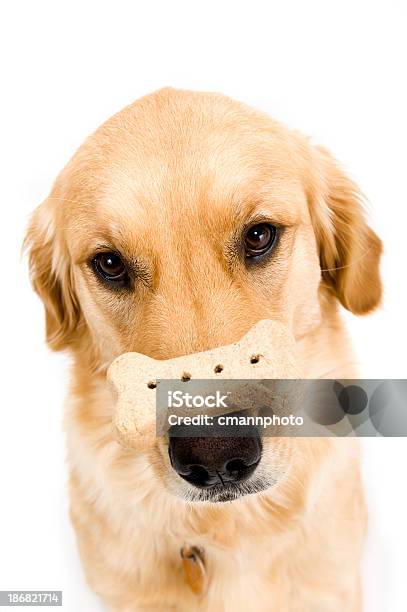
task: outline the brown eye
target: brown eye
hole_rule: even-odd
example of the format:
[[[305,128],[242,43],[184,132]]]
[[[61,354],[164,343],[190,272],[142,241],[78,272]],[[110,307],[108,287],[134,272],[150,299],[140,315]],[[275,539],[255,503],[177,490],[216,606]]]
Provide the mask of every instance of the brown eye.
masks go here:
[[[94,269],[99,276],[104,280],[113,283],[123,285],[128,281],[128,276],[126,266],[120,256],[112,252],[104,252],[96,255],[92,261]]]
[[[265,223],[261,223],[252,226],[247,230],[244,239],[245,254],[247,258],[254,258],[265,254],[271,249],[275,241],[277,232],[276,227],[270,224]]]

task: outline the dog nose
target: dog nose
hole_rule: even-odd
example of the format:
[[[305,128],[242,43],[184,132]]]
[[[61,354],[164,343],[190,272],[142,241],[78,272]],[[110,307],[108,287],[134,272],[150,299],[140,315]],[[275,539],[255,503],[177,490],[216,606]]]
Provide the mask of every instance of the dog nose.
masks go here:
[[[170,460],[173,468],[182,478],[199,488],[207,488],[216,484],[237,483],[245,480],[253,474],[260,461],[262,449],[260,437],[257,432],[249,437],[175,437],[170,434],[169,451]]]

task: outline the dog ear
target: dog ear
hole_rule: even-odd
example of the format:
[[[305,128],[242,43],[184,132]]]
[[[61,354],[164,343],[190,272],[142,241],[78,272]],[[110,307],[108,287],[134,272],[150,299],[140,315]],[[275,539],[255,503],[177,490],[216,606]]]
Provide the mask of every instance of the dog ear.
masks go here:
[[[51,349],[58,351],[63,349],[72,344],[80,317],[80,310],[74,290],[73,277],[68,255],[63,256],[63,248],[60,237],[57,232],[53,205],[51,197],[38,207],[34,212],[31,218],[24,242],[24,249],[28,254],[30,276],[33,287],[42,300],[45,308],[46,324],[46,340]]]
[[[355,183],[348,178],[328,151],[316,146],[318,174],[314,181],[314,200],[316,200],[317,213],[314,208],[316,234],[319,247],[321,269],[323,282],[336,296],[344,307],[355,314],[364,314],[374,309],[380,303],[382,292],[380,272],[380,259],[382,251],[382,244],[379,238],[367,224],[363,204],[363,196]]]

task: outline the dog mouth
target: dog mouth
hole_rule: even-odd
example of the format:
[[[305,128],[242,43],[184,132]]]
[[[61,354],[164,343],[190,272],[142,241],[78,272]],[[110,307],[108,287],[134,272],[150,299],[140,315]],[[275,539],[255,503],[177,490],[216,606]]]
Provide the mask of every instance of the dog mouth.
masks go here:
[[[184,495],[186,500],[194,503],[198,502],[217,503],[232,502],[248,495],[253,495],[264,491],[272,484],[267,482],[262,477],[241,482],[220,482],[204,488],[191,487]]]

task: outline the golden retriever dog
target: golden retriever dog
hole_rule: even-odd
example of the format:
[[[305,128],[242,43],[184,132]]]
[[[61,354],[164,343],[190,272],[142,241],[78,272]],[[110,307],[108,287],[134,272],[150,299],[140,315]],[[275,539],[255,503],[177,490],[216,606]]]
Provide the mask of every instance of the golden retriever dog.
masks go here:
[[[68,350],[73,360],[72,380],[65,417],[70,473],[71,516],[88,582],[111,611],[182,611],[356,612],[362,610],[359,568],[365,532],[365,510],[359,470],[358,446],[350,439],[316,438],[264,439],[252,476],[222,483],[193,482],[175,468],[168,440],[158,439],[149,451],[137,453],[120,445],[113,434],[114,397],[106,381],[106,370],[114,358],[130,350],[163,360],[237,342],[259,319],[280,321],[295,339],[297,366],[303,378],[351,378],[356,376],[351,346],[341,319],[340,305],[359,316],[377,307],[381,298],[379,263],[382,243],[366,223],[359,189],[346,175],[328,152],[263,114],[221,95],[165,89],[144,97],[111,118],[86,140],[58,177],[49,197],[33,214],[26,239],[33,285],[45,305],[47,342],[53,350]],[[198,551],[189,566],[181,559],[180,549]],[[204,592],[194,592],[194,574],[208,583]],[[202,461],[210,463],[219,450],[214,443]],[[251,490],[250,483],[257,472],[262,475]]]

